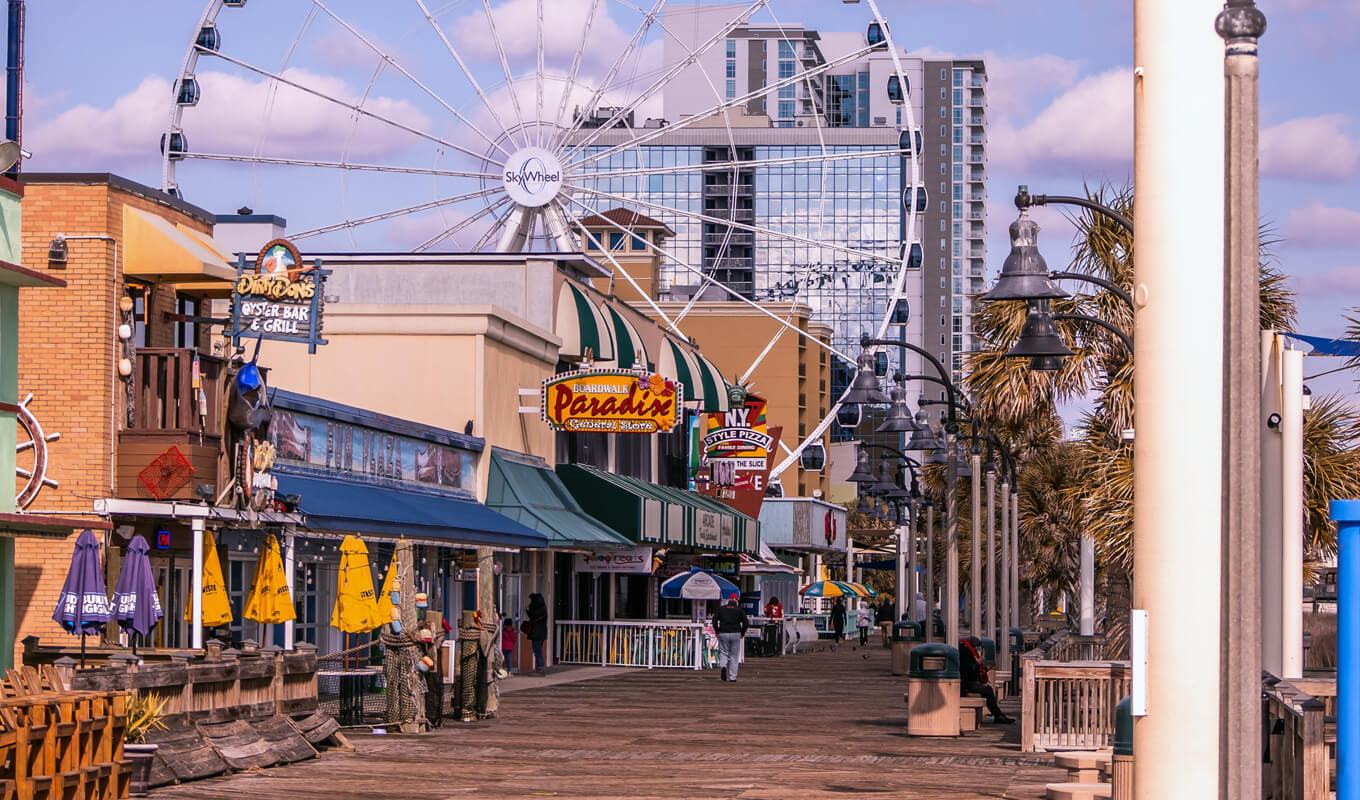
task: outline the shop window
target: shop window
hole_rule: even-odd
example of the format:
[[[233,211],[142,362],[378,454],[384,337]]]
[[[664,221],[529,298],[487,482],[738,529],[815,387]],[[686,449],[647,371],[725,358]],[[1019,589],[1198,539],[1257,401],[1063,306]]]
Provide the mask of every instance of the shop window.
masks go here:
[[[175,327],[175,342],[177,348],[197,349],[199,342],[199,329],[197,324],[192,322],[178,321]],[[177,294],[176,301],[176,313],[185,316],[199,316],[201,305],[198,299]]]
[[[576,433],[563,431],[557,433],[557,463],[579,464],[608,470],[608,461],[609,433]]]
[[[616,450],[615,461],[615,473],[651,482],[651,437],[646,435],[616,434],[613,439]]]
[[[133,295],[133,333],[132,342],[135,348],[144,348],[149,346],[149,333],[147,324],[146,301],[146,292],[138,292]]]
[[[647,248],[646,234],[639,234],[635,233],[632,237],[631,242],[631,249],[635,252],[645,252]]]
[[[625,238],[625,234],[621,232],[609,232],[609,246],[611,251],[620,251],[624,250]]]

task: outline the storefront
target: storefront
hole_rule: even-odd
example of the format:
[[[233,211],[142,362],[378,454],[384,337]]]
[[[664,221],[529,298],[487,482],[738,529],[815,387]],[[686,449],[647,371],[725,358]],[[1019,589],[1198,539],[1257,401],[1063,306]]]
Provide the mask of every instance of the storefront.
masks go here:
[[[840,506],[813,498],[766,498],[762,506],[760,516],[762,540],[781,560],[800,562],[806,582],[819,580],[824,560],[830,557],[843,559],[847,549],[847,511]],[[805,607],[811,611],[821,611],[818,600],[799,600],[795,606],[785,594],[778,594],[788,612]]]

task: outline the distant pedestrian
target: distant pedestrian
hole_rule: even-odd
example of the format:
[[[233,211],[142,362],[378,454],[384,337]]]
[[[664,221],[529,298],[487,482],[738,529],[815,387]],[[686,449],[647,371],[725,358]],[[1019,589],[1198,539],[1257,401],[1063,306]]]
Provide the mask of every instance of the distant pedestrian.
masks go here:
[[[830,613],[830,619],[833,629],[834,634],[833,645],[833,650],[843,638],[846,621],[846,607],[842,598],[837,598],[834,603]]]
[[[915,602],[915,621],[920,622],[924,630],[927,623],[927,605],[923,592],[917,592]]]
[[[782,605],[777,597],[772,597],[767,603],[765,609],[765,616],[774,620],[782,619],[784,615]]]
[[[715,611],[712,618],[714,629],[718,637],[718,662],[721,668],[721,676],[724,681],[736,681],[739,667],[741,651],[745,634],[749,627],[749,621],[746,614],[738,605],[738,594],[732,593],[727,597],[726,602]]]
[[[543,644],[548,637],[548,610],[542,595],[533,592],[530,597],[525,626],[525,632],[531,642],[534,659],[534,669],[536,674],[545,675],[545,664],[543,652]]]
[[[867,646],[868,642],[869,631],[872,624],[872,611],[867,603],[861,602],[857,612],[856,620],[857,624],[860,646]]]
[[[517,633],[516,626],[513,619],[509,617],[504,617],[502,621],[501,642],[501,648],[503,653],[505,666],[506,670],[510,670],[514,662],[513,658],[515,646],[517,641]]]

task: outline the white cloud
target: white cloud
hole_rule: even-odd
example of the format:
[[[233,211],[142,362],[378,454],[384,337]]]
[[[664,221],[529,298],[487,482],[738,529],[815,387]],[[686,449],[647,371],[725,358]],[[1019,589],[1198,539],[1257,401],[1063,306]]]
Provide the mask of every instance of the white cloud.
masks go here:
[[[1335,296],[1339,294],[1353,294],[1360,291],[1360,265],[1349,265],[1337,267],[1317,274],[1291,276],[1289,282],[1292,288],[1302,296]]]
[[[1292,210],[1284,226],[1284,235],[1290,245],[1306,249],[1318,249],[1360,246],[1360,211],[1325,206],[1320,202],[1315,202],[1310,205]]]
[[[1261,168],[1262,176],[1330,182],[1346,180],[1360,172],[1360,143],[1348,132],[1349,120],[1343,113],[1293,119],[1263,130],[1260,139]]]
[[[545,63],[567,70],[578,49],[582,50],[584,68],[607,68],[617,56],[619,49],[631,39],[632,30],[626,31],[608,15],[606,4],[602,3],[591,21],[588,41],[583,41],[586,37],[586,25],[594,0],[551,0],[543,3],[543,45]],[[498,39],[512,67],[533,68],[537,57],[537,19],[539,0],[509,0],[492,8],[496,36],[483,10],[478,10],[464,15],[449,27],[455,45],[464,58],[497,60],[499,56],[496,45]]]
[[[351,159],[390,156],[419,141],[416,137],[370,118],[356,121],[351,111],[328,101],[282,84],[272,91],[266,79],[255,80],[235,75],[208,72],[199,74],[202,97],[198,106],[185,111],[183,126],[190,151],[247,155],[256,154],[326,160],[336,157],[346,148]],[[65,169],[92,167],[106,169],[159,159],[159,139],[170,116],[171,83],[162,77],[148,76],[133,90],[102,109],[85,103],[66,110],[33,129],[24,141],[38,160]],[[374,96],[364,101],[363,108],[421,130],[430,131],[429,118],[407,101]],[[295,68],[284,76],[344,102],[357,102],[359,93],[337,78]]]
[[[1131,74],[1129,67],[1119,67],[1081,80],[1054,100],[1025,125],[1015,128],[1009,120],[995,120],[988,137],[991,160],[996,165],[1022,172],[1032,172],[1039,169],[1070,173],[1127,168],[1131,163],[1133,148],[1133,98]]]
[[[1053,54],[1014,57],[1001,55],[993,51],[977,54],[961,55],[927,46],[911,51],[911,55],[927,59],[978,59],[984,62],[987,75],[987,99],[989,110],[995,117],[1011,117],[1030,113],[1034,102],[1050,97],[1057,92],[1071,87],[1080,77],[1082,62]]]

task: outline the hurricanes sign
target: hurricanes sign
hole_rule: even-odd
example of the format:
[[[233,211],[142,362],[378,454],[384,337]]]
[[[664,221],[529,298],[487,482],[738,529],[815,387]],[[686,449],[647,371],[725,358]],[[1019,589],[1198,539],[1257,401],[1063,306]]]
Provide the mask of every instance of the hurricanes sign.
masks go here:
[[[676,424],[682,404],[683,386],[658,374],[628,370],[580,370],[557,375],[544,381],[542,393],[542,417],[554,430],[580,432],[641,433],[646,434],[670,431]]]

